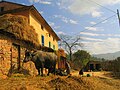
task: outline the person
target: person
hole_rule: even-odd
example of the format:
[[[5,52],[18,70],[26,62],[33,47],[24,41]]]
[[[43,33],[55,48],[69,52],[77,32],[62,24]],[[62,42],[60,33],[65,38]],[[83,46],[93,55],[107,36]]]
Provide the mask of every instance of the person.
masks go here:
[[[83,68],[79,71],[79,75],[81,75],[82,77],[83,73]]]
[[[67,61],[65,67],[66,65],[66,71],[68,75],[70,75],[70,71],[71,69],[70,65]]]

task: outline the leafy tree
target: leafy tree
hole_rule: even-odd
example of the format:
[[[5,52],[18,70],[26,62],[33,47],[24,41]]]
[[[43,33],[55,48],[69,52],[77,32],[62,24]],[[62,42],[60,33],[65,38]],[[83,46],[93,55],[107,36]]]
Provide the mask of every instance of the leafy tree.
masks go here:
[[[120,57],[117,57],[117,60],[114,61],[115,65],[114,65],[117,72],[120,72]]]
[[[105,62],[105,59],[103,58],[100,60],[103,62]]]
[[[59,36],[61,40],[60,45],[61,47],[65,49],[65,50],[69,56],[70,61],[72,61],[72,55],[73,51],[77,50],[79,47],[82,47],[82,43],[80,43],[81,38],[79,37],[81,36],[72,37],[74,36],[64,35],[62,34]]]
[[[82,63],[83,67],[84,66],[89,62],[91,56],[87,51],[83,50],[79,50],[73,54],[75,62],[77,59],[77,61]]]
[[[117,60],[120,61],[120,57],[117,57]]]

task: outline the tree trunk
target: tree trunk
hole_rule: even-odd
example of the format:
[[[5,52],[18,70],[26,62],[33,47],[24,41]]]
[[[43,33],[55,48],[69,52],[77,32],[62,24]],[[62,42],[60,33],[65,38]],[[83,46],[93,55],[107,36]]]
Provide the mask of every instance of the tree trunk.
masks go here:
[[[70,61],[72,61],[72,52],[70,48]]]

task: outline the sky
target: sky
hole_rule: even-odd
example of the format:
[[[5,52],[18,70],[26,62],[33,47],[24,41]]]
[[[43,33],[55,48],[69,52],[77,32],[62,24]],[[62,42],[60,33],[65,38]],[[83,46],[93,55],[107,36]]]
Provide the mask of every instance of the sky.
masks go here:
[[[78,35],[82,38],[82,42],[84,45],[85,46],[81,48],[90,52],[88,53],[95,54],[111,53],[115,52],[120,51],[120,28],[117,13],[117,9],[120,10],[120,0],[5,0],[8,1],[22,4],[29,5],[34,5],[39,12],[45,19],[53,29],[58,35],[61,34],[70,35],[74,36]]]

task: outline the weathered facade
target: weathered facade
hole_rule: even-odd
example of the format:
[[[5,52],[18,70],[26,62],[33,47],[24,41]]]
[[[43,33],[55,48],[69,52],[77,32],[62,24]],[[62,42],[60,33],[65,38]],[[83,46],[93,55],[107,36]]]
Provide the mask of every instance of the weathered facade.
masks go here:
[[[1,1],[0,4],[0,15],[2,15],[0,20],[4,20],[2,21],[0,21],[1,22],[0,29],[0,74],[5,75],[9,75],[12,73],[17,72],[23,70],[24,72],[24,73],[37,75],[36,70],[33,63],[32,62],[28,62],[28,63],[23,65],[22,60],[23,62],[24,54],[26,49],[40,49],[42,45],[43,46],[51,48],[55,50],[58,50],[58,42],[59,38],[48,24],[45,20],[38,12],[34,6],[28,6],[14,3],[5,1]],[[23,20],[25,23],[25,25],[21,26],[23,23],[24,25]],[[8,18],[10,20],[8,20],[3,18]],[[10,14],[12,15],[8,15],[5,14]],[[3,15],[7,15],[4,16]],[[12,20],[13,18],[13,22]]]

